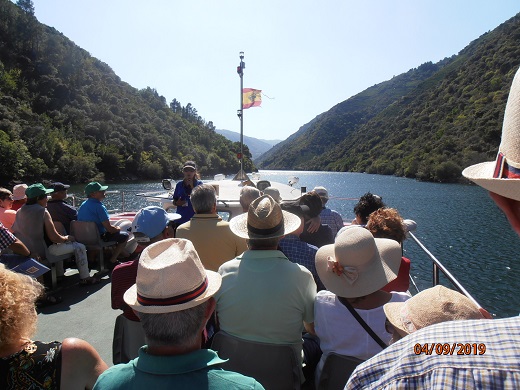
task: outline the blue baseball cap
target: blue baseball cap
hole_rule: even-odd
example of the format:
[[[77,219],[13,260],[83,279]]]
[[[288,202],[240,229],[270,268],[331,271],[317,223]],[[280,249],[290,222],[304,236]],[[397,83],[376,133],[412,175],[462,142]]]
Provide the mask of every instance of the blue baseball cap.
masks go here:
[[[135,237],[137,242],[147,242],[151,239],[159,235],[165,228],[169,222],[179,219],[182,215],[175,213],[169,213],[159,206],[150,206],[142,209],[137,213],[132,224],[132,233],[142,233],[147,237]]]

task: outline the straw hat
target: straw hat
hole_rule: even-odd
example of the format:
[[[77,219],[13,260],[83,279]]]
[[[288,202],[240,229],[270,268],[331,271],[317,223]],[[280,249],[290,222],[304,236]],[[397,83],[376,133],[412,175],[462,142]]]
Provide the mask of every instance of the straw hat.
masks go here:
[[[133,309],[138,312],[149,313],[166,313],[184,310],[194,307],[206,301],[217,292],[221,284],[221,276],[216,272],[205,270],[191,241],[183,239],[165,239],[149,246],[144,249],[139,260],[136,283],[125,292],[124,301]]]
[[[321,247],[316,254],[315,262],[317,272],[326,289],[341,297],[352,298],[364,296],[379,290],[397,277],[401,261],[401,246],[395,241],[390,239],[374,238],[369,231],[361,227],[354,227],[346,230],[336,237],[335,243]],[[332,270],[335,262],[343,267],[343,273],[339,276]]]
[[[13,200],[19,200],[24,199],[27,197],[25,193],[25,192],[28,187],[28,185],[26,184],[18,184],[13,187]]]
[[[506,106],[502,131],[502,136],[497,157],[495,161],[476,164],[466,168],[462,173],[467,178],[482,187],[492,192],[508,198],[520,201],[520,89],[520,68],[514,77]]]
[[[300,226],[301,222],[299,217],[287,211],[283,211],[278,203],[270,195],[264,195],[254,200],[250,205],[248,212],[237,216],[230,221],[230,229],[237,236],[248,239],[268,239],[281,237],[294,231]]]
[[[447,321],[460,320],[481,319],[485,318],[476,305],[468,298],[460,293],[440,285],[422,291],[405,302],[393,302],[385,304],[383,307],[386,316],[393,326],[399,330],[403,335],[412,333],[427,326]]]

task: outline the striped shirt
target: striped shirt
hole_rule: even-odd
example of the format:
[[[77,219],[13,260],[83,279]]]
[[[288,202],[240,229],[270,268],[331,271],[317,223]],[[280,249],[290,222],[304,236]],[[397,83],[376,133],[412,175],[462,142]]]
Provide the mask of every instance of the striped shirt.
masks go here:
[[[320,214],[321,222],[323,224],[327,224],[331,228],[334,238],[337,233],[344,225],[341,215],[337,212],[328,208],[323,208]]]
[[[433,325],[420,330],[400,340],[372,358],[357,367],[346,385],[345,389],[513,389],[520,389],[520,317],[505,318],[507,319],[454,321]]]

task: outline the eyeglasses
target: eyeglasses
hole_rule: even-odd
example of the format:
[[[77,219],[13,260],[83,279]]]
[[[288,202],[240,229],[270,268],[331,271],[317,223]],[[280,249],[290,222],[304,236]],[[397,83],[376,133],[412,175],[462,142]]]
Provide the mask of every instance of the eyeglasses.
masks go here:
[[[385,322],[385,329],[387,333],[392,334],[394,333],[394,327],[388,319],[386,319]]]

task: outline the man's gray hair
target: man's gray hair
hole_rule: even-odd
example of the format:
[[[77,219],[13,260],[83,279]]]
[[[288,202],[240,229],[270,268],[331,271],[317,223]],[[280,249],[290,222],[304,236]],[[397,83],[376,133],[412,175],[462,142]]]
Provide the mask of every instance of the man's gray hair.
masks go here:
[[[145,335],[146,340],[149,345],[160,346],[168,346],[185,347],[193,345],[197,340],[205,324],[205,315],[207,307],[211,302],[207,301],[190,309],[175,312],[158,314],[144,313],[141,312],[137,313],[140,319]]]
[[[196,214],[207,214],[211,213],[216,203],[216,194],[215,190],[213,186],[208,184],[202,184],[194,188],[190,197],[193,208]]]
[[[260,191],[256,188],[251,186],[245,186],[241,189],[240,194],[240,203],[244,212],[246,212],[248,209],[253,200],[254,200],[261,196],[261,195]]]

